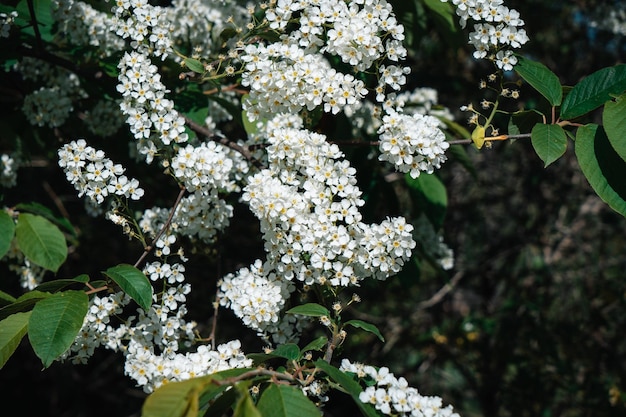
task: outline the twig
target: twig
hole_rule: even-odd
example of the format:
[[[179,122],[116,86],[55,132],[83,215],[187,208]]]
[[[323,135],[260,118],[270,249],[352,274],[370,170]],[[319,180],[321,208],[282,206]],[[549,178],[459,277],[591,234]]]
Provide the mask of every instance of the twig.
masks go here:
[[[38,50],[43,51],[43,43],[36,16],[34,7],[33,0],[28,0],[27,3],[30,15],[31,15],[31,21],[35,35],[37,48]]]
[[[463,272],[457,272],[450,281],[447,283],[433,295],[430,299],[420,302],[417,307],[419,309],[426,309],[431,307],[437,304],[442,301],[447,294],[454,289],[463,276]]]
[[[186,192],[185,188],[181,186],[181,190],[180,191],[169,215],[167,220],[161,229],[152,241],[152,243],[144,248],[144,251],[140,258],[135,262],[134,267],[138,267],[152,250],[154,247],[154,243],[158,241],[159,239],[166,231],[170,226],[176,210]]]
[[[526,139],[531,137],[530,133],[526,134],[506,135],[492,136],[494,137],[485,137],[483,140],[487,142],[492,141],[506,140],[513,139]],[[447,141],[451,145],[456,145],[471,144],[473,141],[470,139],[458,139],[454,140]]]

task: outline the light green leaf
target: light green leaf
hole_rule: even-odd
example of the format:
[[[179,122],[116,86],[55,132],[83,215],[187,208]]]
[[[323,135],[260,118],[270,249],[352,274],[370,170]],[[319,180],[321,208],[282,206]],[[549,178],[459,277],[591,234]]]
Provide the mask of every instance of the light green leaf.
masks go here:
[[[236,405],[233,415],[233,417],[267,417],[259,411],[255,406],[253,401],[247,389],[238,389],[241,395],[239,400]]]
[[[562,127],[554,124],[536,124],[531,131],[531,142],[537,154],[542,160],[544,163],[544,167],[546,167],[561,157],[565,152],[567,148],[567,137]]]
[[[1,290],[0,291],[0,307],[3,307],[7,305],[11,304],[16,301],[15,297]]]
[[[383,342],[385,341],[384,338],[376,326],[370,323],[360,320],[350,320],[346,322],[343,324],[352,326],[361,329],[374,334],[375,335]]]
[[[375,408],[370,404],[366,404],[361,401],[359,397],[360,394],[363,390],[359,383],[355,381],[352,377],[321,359],[319,359],[315,362],[315,366],[324,372],[336,383],[350,395],[355,403],[366,417],[379,417],[379,415]]]
[[[276,384],[271,384],[263,393],[257,404],[258,409],[263,417],[320,417],[322,414],[312,401],[306,397],[302,390],[290,385]]]
[[[20,249],[27,258],[32,262],[46,269],[57,272],[59,267],[63,264],[67,256],[67,245],[64,236],[58,228],[48,220],[40,216],[27,213],[19,213],[16,229],[16,238]]]
[[[213,379],[209,376],[206,377],[194,378],[177,382],[171,382],[163,385],[158,388],[146,398],[142,408],[142,417],[184,417],[197,416],[199,408],[199,394],[201,390],[212,383]]]
[[[108,269],[103,273],[109,277],[119,285],[121,289],[140,305],[145,311],[149,310],[151,306],[153,293],[153,288],[150,283],[150,282],[143,272],[131,265],[127,264],[121,264]]]
[[[28,336],[33,349],[46,368],[52,364],[54,360],[68,350],[82,327],[84,318],[88,310],[88,296],[82,291],[67,291],[52,295],[38,302],[33,309],[29,319]]]
[[[321,336],[307,344],[306,346],[302,348],[301,352],[313,351],[317,351],[321,350],[326,346],[328,342],[328,338],[324,336]]]
[[[613,149],[602,127],[594,124],[578,127],[575,143],[575,151],[581,170],[598,196],[617,212],[626,217],[626,183],[624,179],[626,175],[626,163]]]
[[[47,219],[54,224],[62,228],[67,232],[73,236],[75,236],[76,232],[74,228],[67,218],[61,217],[56,216],[52,210],[45,206],[41,204],[34,202],[30,202],[28,203],[20,203],[15,206],[15,210],[21,212],[27,212],[33,214],[38,215]]]
[[[622,64],[615,66],[601,69],[591,74],[575,85],[573,89],[568,93],[563,102],[560,115],[562,119],[572,119],[585,114],[599,107],[607,101],[611,99],[611,95],[615,95],[622,94],[626,89],[626,64]]]
[[[183,62],[184,62],[185,66],[191,70],[192,71],[200,74],[204,74],[205,72],[204,66],[199,60],[191,58],[184,58]]]
[[[12,217],[4,210],[0,210],[0,258],[4,257],[10,248],[11,244],[15,234],[15,223]]]
[[[0,321],[0,370],[18,347],[23,337],[28,332],[28,323],[31,312],[27,312],[23,313],[16,313]]]
[[[306,316],[317,317],[327,316],[330,317],[330,313],[328,309],[318,304],[314,303],[309,303],[294,307],[287,311],[286,314],[297,314]]]
[[[287,343],[280,345],[269,354],[291,360],[297,360],[300,355],[300,351],[299,347],[295,344],[291,343]]]
[[[608,138],[613,148],[620,157],[624,160],[626,160],[626,94],[622,94],[613,101],[608,101],[605,105],[603,113],[603,125]]]
[[[552,106],[557,106],[561,105],[563,92],[558,76],[544,65],[540,63],[523,57],[518,55],[518,62],[514,67],[515,71],[526,81],[541,94],[545,97]]]

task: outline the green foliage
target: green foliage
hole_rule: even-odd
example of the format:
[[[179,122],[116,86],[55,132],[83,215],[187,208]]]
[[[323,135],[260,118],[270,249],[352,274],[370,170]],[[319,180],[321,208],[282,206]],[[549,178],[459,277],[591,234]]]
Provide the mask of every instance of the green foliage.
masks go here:
[[[558,125],[538,124],[533,127],[531,134],[531,140],[533,147],[538,155],[544,163],[544,167],[546,167],[561,157],[567,149],[567,138],[564,129]]]
[[[290,309],[285,313],[290,314],[296,314],[313,317],[317,317],[330,316],[330,313],[328,309],[316,303],[309,303],[297,306]]]
[[[67,246],[65,238],[60,230],[53,224],[43,217],[27,213],[20,213],[18,217],[15,231],[18,245],[24,255],[34,263],[46,269],[56,272],[66,259],[67,255]]]
[[[267,417],[289,417],[293,416],[306,417],[318,417],[322,415],[320,411],[302,391],[302,390],[294,386],[278,384],[271,384],[262,394],[258,402],[257,407],[260,416]],[[248,416],[248,414],[242,414],[242,416]]]
[[[620,157],[624,160],[626,160],[626,94],[622,94],[613,100],[606,102],[602,116],[603,125],[608,138],[613,148]]]
[[[360,320],[349,320],[344,323],[344,325],[350,326],[364,330],[373,334],[377,336],[380,341],[384,343],[385,339],[380,332],[377,327],[370,323]]]
[[[562,99],[562,88],[558,77],[544,65],[538,62],[519,56],[518,57],[518,63],[515,67],[515,71],[534,88],[547,99],[551,106],[560,106]]]
[[[7,253],[9,249],[15,233],[15,223],[13,219],[6,211],[2,210],[0,213],[0,257],[2,257]]]
[[[113,280],[120,288],[134,300],[146,311],[148,311],[152,303],[153,288],[145,274],[134,266],[126,264],[121,264],[110,268],[103,272],[107,276]]]
[[[33,309],[28,322],[28,335],[31,346],[45,367],[49,367],[59,356],[66,352],[74,341],[83,324],[83,321],[88,309],[88,297],[84,291],[67,291],[54,294],[38,302]]]
[[[11,315],[0,322],[0,369],[2,368],[17,348],[25,334],[27,334],[29,318],[32,312],[24,312],[22,313],[16,313]]]

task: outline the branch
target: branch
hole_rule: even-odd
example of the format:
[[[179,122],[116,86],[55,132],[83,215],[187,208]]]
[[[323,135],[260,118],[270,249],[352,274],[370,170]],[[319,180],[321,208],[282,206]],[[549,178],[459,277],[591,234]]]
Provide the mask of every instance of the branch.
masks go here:
[[[493,141],[497,141],[513,139],[526,139],[531,137],[530,133],[525,134],[507,135],[503,135],[488,137],[483,138],[486,142]],[[451,145],[457,145],[470,144],[474,142],[470,139],[454,139],[447,142]]]
[[[426,309],[431,307],[437,304],[442,301],[445,296],[454,289],[463,276],[463,272],[457,272],[450,281],[447,283],[430,298],[430,299],[420,302],[417,307],[419,309]]]

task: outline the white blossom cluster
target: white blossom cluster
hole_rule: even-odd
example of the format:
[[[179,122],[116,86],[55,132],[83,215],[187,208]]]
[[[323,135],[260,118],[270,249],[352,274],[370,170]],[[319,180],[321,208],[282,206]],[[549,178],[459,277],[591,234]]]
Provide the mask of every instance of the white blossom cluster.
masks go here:
[[[52,2],[52,16],[59,25],[59,31],[64,34],[71,43],[77,45],[89,45],[98,47],[98,50],[102,56],[106,56],[123,49],[125,45],[124,41],[111,30],[115,22],[114,18],[108,13],[97,10],[85,2],[72,0],[56,0]]]
[[[126,123],[130,126],[131,132],[138,141],[138,149],[140,154],[144,155],[147,163],[151,163],[161,147],[173,143],[182,143],[188,141],[188,136],[185,131],[184,118],[175,110],[173,101],[164,97],[168,91],[166,87],[161,81],[157,66],[151,63],[149,56],[135,51],[124,54],[118,66],[120,72],[118,79],[120,83],[117,87],[123,98],[121,106],[122,111],[127,117]]]
[[[516,9],[510,9],[503,4],[505,0],[440,0],[444,2],[451,2],[456,8],[456,12],[460,19],[461,26],[465,27],[468,20],[476,21],[473,30],[469,35],[469,43],[475,47],[474,58],[485,58],[495,53],[494,60],[497,66],[505,71],[512,70],[513,66],[518,62],[511,48],[519,48],[529,40],[526,32],[522,27],[524,23]]]
[[[608,31],[616,35],[622,36],[626,36],[626,5],[622,2],[613,2],[613,4],[598,4],[594,6],[591,16],[590,26],[600,29]]]
[[[250,88],[249,96],[244,100],[243,105],[251,122],[260,118],[268,118],[275,114],[283,112],[297,113],[304,108],[311,110],[323,104],[324,111],[336,114],[347,104],[352,104],[361,99],[367,94],[364,83],[350,74],[344,74],[333,69],[321,54],[310,54],[295,44],[274,43],[269,45],[249,45],[245,47],[245,52],[240,59],[245,63],[242,78],[242,85]]]
[[[19,162],[15,158],[8,154],[2,154],[0,157],[0,186],[7,188],[15,187],[17,180],[17,170],[19,167]]]
[[[440,120],[432,116],[415,113],[411,115],[399,113],[392,109],[387,109],[387,114],[383,116],[383,123],[378,132],[380,139],[379,147],[381,152],[378,160],[391,162],[399,172],[408,172],[412,178],[417,178],[421,172],[432,173],[436,168],[440,168],[441,164],[447,160],[445,151],[449,146],[444,134],[440,129]]]
[[[115,134],[121,127],[124,123],[124,118],[120,111],[121,100],[111,101],[113,100],[102,100],[98,101],[90,110],[85,111],[83,119],[83,122],[91,133],[103,137],[109,137]]]
[[[421,395],[417,389],[409,386],[407,380],[402,377],[398,378],[386,367],[376,368],[372,366],[358,363],[352,363],[347,359],[343,359],[340,367],[342,371],[355,374],[360,379],[370,379],[375,381],[374,385],[367,386],[360,394],[359,398],[363,403],[371,404],[384,415],[403,417],[459,417],[459,414],[454,412],[451,405],[444,406],[441,397]]]
[[[113,9],[115,14],[113,24],[116,34],[123,39],[130,39],[132,48],[139,53],[159,57],[164,60],[172,51],[172,40],[169,35],[170,27],[170,22],[164,8],[150,5],[147,0],[117,0]]]
[[[59,166],[64,170],[67,179],[79,193],[79,197],[85,195],[98,204],[102,204],[108,195],[116,195],[137,200],[143,196],[144,190],[140,188],[138,180],[124,176],[125,169],[119,164],[115,164],[105,156],[104,152],[87,145],[83,138],[64,145],[58,150]]]
[[[13,238],[9,250],[3,258],[3,260],[8,261],[8,269],[15,272],[19,279],[21,287],[30,290],[32,290],[42,283],[45,274],[47,270],[31,262],[23,253],[19,248],[17,244],[17,240]]]
[[[14,26],[15,20],[18,16],[18,12],[13,10],[10,14],[4,13],[0,13],[0,38],[8,38],[10,34],[10,29],[13,24]]]

